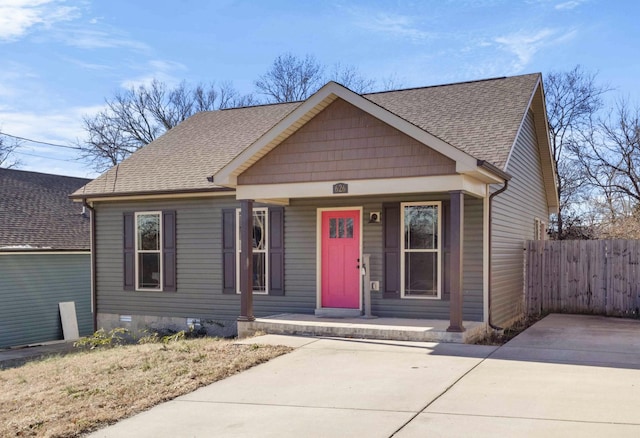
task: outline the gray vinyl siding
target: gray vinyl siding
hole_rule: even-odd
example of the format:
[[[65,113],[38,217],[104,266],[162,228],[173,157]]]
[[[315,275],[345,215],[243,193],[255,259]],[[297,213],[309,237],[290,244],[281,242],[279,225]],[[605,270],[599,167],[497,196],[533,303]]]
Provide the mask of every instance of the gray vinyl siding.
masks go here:
[[[99,313],[203,318],[211,320],[234,320],[239,315],[240,299],[238,295],[222,294],[222,209],[239,207],[239,203],[232,198],[203,198],[157,202],[126,202],[97,204],[96,209],[97,304]],[[382,264],[382,223],[369,224],[366,219],[371,211],[382,211],[383,202],[448,200],[448,194],[419,196],[374,198],[345,198],[294,200],[285,209],[284,219],[285,241],[285,296],[267,296],[254,294],[254,313],[257,317],[282,313],[313,313],[316,307],[316,268],[317,246],[316,227],[317,209],[344,206],[363,207],[363,251],[371,255],[371,279],[380,281],[383,291]],[[156,211],[160,210],[176,210],[177,292],[129,291],[123,290],[123,213],[127,211]],[[464,317],[468,320],[482,320],[482,200],[467,197],[465,203],[465,256]],[[413,318],[449,318],[449,305],[448,300],[384,299],[381,292],[373,292],[373,311],[380,316],[391,316]]]
[[[68,254],[24,253],[0,254],[0,348],[58,340],[63,339],[63,335],[58,303],[74,300],[80,336],[90,335],[94,329],[91,309],[90,254],[85,254]]]
[[[463,249],[464,253],[463,266],[463,319],[470,321],[482,321],[483,317],[483,223],[483,201],[466,195],[464,207],[464,224]],[[372,292],[372,311],[375,315],[383,317],[392,317],[438,319],[448,320],[450,316],[448,296],[448,291],[443,289],[443,299],[395,299],[383,298],[382,292]],[[370,233],[369,240],[365,237],[365,253],[371,252],[372,280],[380,280],[380,291],[384,290],[382,251],[382,230]],[[449,194],[437,196],[429,195],[402,198],[402,202],[421,201],[445,201],[449,199]],[[380,211],[380,204],[371,206],[372,211]],[[397,198],[389,198],[382,202],[387,202],[400,200]],[[365,230],[368,225],[375,225],[365,223]],[[367,212],[364,217],[369,217]]]
[[[235,320],[239,313],[240,296],[222,293],[222,209],[239,207],[239,203],[232,198],[202,199],[159,202],[104,203],[96,205],[96,224],[98,312],[125,315],[146,315],[202,318],[222,321]],[[344,206],[363,207],[363,251],[371,255],[371,279],[380,281],[383,291],[382,264],[382,223],[369,224],[367,219],[371,211],[381,212],[383,202],[448,200],[448,194],[399,197],[336,198],[293,200],[285,209],[284,219],[285,239],[285,296],[267,296],[254,294],[254,313],[257,317],[283,313],[313,313],[316,307],[317,209]],[[123,228],[123,213],[127,211],[176,210],[177,262],[177,292],[125,291],[123,287],[123,256],[122,252]],[[482,200],[467,197],[465,204],[465,256],[464,317],[468,320],[482,320]],[[379,316],[449,319],[449,309],[447,300],[384,299],[381,292],[374,292],[372,310]]]
[[[372,313],[378,316],[387,317],[449,319],[449,301],[444,299],[438,300],[414,299],[390,299],[381,297],[384,289],[383,266],[383,223],[368,223],[369,212],[382,212],[382,204],[388,202],[432,201],[448,201],[448,194],[440,195],[429,194],[400,197],[382,197],[292,200],[285,213],[285,297],[253,296],[256,316],[278,313],[313,313],[316,307],[317,251],[317,209],[337,207],[363,207],[363,254],[370,254],[370,275],[372,281],[380,280],[380,292],[372,292]],[[463,315],[466,320],[481,321],[483,316],[482,281],[482,200],[467,196],[465,200],[465,250]]]
[[[548,214],[547,201],[542,176],[541,163],[534,126],[533,114],[529,111],[508,163],[507,171],[512,177],[507,190],[493,199],[492,225],[492,322],[499,325],[507,323],[520,315],[523,310],[524,241],[534,238],[534,221],[536,217],[548,224]]]
[[[238,207],[238,203],[232,198],[216,199],[198,199],[143,202],[100,203],[96,205],[96,261],[97,307],[99,313],[206,318],[233,320],[239,315],[239,297],[222,294],[222,253],[221,249],[222,227],[222,209]],[[123,212],[157,211],[176,210],[176,232],[177,292],[137,291],[125,291],[123,287]]]

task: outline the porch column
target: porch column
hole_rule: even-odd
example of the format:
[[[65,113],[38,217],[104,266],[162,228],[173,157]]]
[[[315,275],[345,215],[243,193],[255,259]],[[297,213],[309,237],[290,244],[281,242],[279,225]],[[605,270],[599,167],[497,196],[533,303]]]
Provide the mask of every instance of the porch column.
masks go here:
[[[241,251],[240,256],[240,282],[241,304],[240,315],[237,321],[251,321],[255,320],[253,313],[253,216],[253,200],[241,200],[240,228]]]
[[[463,243],[464,221],[464,195],[462,191],[450,191],[450,268],[448,274],[450,277],[450,325],[447,330],[449,332],[462,332],[465,330],[463,326],[462,308],[463,280]]]

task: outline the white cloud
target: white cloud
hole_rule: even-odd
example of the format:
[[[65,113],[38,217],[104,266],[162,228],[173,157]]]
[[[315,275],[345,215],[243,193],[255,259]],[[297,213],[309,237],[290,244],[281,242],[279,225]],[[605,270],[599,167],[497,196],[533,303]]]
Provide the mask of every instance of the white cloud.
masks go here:
[[[85,137],[85,133],[82,124],[82,117],[86,115],[93,116],[105,106],[88,106],[86,107],[74,107],[62,110],[40,112],[30,111],[21,112],[4,110],[0,110],[0,131],[19,137],[68,146],[74,146],[77,141]],[[97,176],[89,164],[79,160],[79,154],[75,150],[22,141],[16,157],[22,162],[19,169],[72,176],[89,177]]]
[[[575,0],[572,0],[557,4],[553,7],[557,10],[570,10],[580,6],[583,1]]]
[[[163,82],[168,85],[177,85],[181,80],[172,73],[178,71],[186,71],[187,67],[181,63],[163,60],[151,60],[146,65],[139,68],[140,70],[144,70],[145,72],[139,76],[127,79],[121,82],[121,86],[124,88],[136,88],[140,86],[147,86],[155,79]]]
[[[353,14],[359,17],[356,22],[357,25],[365,29],[393,36],[399,38],[406,38],[416,42],[427,39],[431,34],[418,28],[414,23],[413,18],[405,15],[386,13],[381,12],[374,15],[359,12]]]
[[[147,44],[131,39],[123,32],[116,29],[99,30],[80,27],[77,27],[68,29],[56,35],[58,39],[71,46],[83,49],[127,48],[142,51],[149,49]]]
[[[0,0],[0,41],[13,41],[22,37],[33,28],[37,26],[49,27],[57,22],[64,21],[68,21],[78,17],[78,7],[63,6],[59,0]]]
[[[538,31],[528,33],[523,31],[495,38],[493,41],[503,47],[506,51],[510,52],[516,56],[517,60],[511,64],[515,72],[521,71],[524,67],[530,63],[535,54],[545,47],[555,44],[566,42],[575,36],[577,32],[573,30],[559,35],[557,30],[546,28]]]

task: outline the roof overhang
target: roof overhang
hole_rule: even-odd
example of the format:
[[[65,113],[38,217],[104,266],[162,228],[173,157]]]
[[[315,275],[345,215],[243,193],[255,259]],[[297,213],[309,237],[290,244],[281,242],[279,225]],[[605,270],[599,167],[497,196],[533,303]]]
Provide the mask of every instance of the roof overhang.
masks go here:
[[[237,188],[237,177],[303,126],[335,100],[342,99],[374,117],[391,126],[456,162],[456,173],[471,176],[486,183],[499,183],[505,180],[495,172],[479,165],[477,159],[371,101],[335,82],[329,82],[237,156],[214,175],[214,183],[220,186]]]
[[[206,189],[176,190],[140,192],[104,193],[97,194],[85,193],[75,193],[69,196],[74,202],[88,202],[121,201],[146,200],[175,199],[173,198],[193,198],[227,196],[233,194],[233,189],[225,187],[215,187]]]

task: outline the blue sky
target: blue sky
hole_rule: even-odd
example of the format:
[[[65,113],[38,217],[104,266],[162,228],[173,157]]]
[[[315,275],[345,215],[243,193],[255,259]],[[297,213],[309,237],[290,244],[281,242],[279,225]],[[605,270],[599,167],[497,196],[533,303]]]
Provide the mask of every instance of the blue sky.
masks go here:
[[[326,65],[340,64],[356,66],[362,75],[380,81],[392,77],[405,88],[535,72],[566,71],[579,64],[616,90],[610,97],[625,96],[635,105],[640,103],[640,25],[640,2],[629,0],[490,0],[358,1],[336,0],[295,1],[117,0],[0,0],[0,132],[66,146],[83,137],[82,116],[95,114],[115,92],[158,78],[168,84],[230,81],[242,94],[254,91],[253,81],[267,71],[275,57],[288,51],[302,57],[309,53]],[[21,169],[85,177],[96,177],[89,165],[78,160],[74,151],[24,141],[20,150]]]

